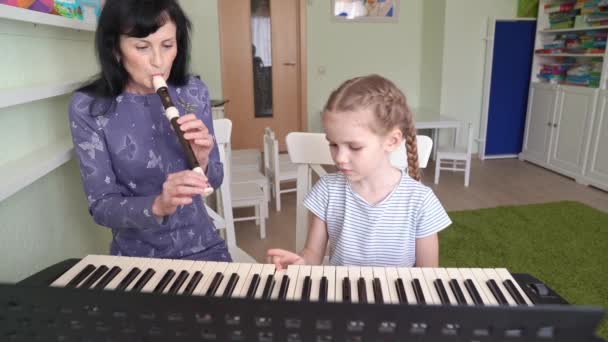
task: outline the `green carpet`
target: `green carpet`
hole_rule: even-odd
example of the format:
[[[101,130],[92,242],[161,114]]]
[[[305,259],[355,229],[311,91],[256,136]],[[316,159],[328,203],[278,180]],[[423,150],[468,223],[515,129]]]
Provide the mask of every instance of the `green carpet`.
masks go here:
[[[602,306],[608,310],[608,214],[577,202],[558,202],[545,204],[518,206],[509,206],[478,210],[449,212],[453,224],[440,234],[440,264],[444,267],[504,267],[515,273],[528,273],[540,279],[557,292],[571,304]],[[598,332],[601,337],[608,340],[608,320],[605,319]]]

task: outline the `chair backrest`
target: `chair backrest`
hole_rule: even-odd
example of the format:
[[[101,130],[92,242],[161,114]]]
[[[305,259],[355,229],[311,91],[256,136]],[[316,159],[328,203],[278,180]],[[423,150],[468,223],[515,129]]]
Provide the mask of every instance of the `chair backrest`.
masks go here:
[[[323,176],[325,172],[321,165],[333,165],[334,163],[330,152],[329,145],[324,133],[291,132],[287,135],[286,140],[287,147],[290,158],[293,163],[298,165],[297,178],[296,221],[296,251],[300,251],[304,246],[307,237],[308,219],[307,211],[304,208],[303,203],[304,199],[311,187],[311,171],[313,171],[319,176]],[[419,159],[419,164],[421,168],[426,167],[432,148],[432,140],[426,136],[417,136]],[[408,165],[405,150],[405,143],[402,143],[402,147],[391,154],[391,162],[395,167],[404,168]]]
[[[223,223],[226,229],[226,242],[229,248],[236,246],[236,240],[232,208],[232,203],[230,187],[230,180],[231,174],[230,161],[227,155],[231,139],[232,123],[229,119],[224,118],[213,120],[214,131],[215,135],[215,140],[218,146],[220,160],[224,166],[224,178],[220,188],[220,194],[216,193],[217,205],[222,207],[223,218],[216,212],[207,207],[207,210],[214,221]]]
[[[467,133],[466,148],[466,152],[469,157],[472,153],[473,144],[474,136],[473,124],[470,122],[468,122],[464,125],[467,126]]]

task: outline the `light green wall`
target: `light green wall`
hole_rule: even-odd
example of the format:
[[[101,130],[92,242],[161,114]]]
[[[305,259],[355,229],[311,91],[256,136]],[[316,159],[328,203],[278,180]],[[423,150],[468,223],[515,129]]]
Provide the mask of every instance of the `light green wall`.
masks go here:
[[[437,112],[440,110],[443,54],[445,12],[446,0],[424,0],[423,7],[422,54],[420,78],[420,107],[432,110]]]
[[[72,160],[26,188],[0,202],[0,260],[0,281],[16,281],[56,262],[71,257],[81,257],[87,254],[108,252],[109,233],[94,224],[88,213],[85,198],[76,163]],[[93,50],[93,33],[0,19],[0,46],[6,47],[0,55],[0,90],[85,79],[95,73],[97,68]],[[0,143],[2,147],[0,155],[0,167],[7,161],[21,158],[40,148],[69,136],[67,113],[68,95],[0,109]]]
[[[516,14],[517,2],[513,0],[446,0],[442,79],[441,86],[441,113],[472,123],[478,137],[482,100],[485,52],[485,43],[484,39],[487,28],[487,17],[508,18],[515,18]]]

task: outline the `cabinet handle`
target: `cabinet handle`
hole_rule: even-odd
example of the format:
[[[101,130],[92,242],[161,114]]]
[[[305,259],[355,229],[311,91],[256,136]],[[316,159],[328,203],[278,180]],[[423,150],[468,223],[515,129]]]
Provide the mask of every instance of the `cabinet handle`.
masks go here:
[[[553,123],[549,122],[546,124],[550,127],[553,125],[551,124]]]
[[[554,128],[558,127],[558,126],[555,122],[553,125]]]

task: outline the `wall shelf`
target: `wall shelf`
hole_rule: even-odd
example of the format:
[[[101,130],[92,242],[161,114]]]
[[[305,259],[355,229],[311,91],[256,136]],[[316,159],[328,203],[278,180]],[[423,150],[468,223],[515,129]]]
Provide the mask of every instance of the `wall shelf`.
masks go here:
[[[542,33],[565,33],[570,32],[585,31],[604,30],[608,30],[608,26],[597,26],[593,27],[576,28],[558,29],[545,29],[539,31]]]
[[[590,57],[588,58],[595,57],[604,57],[604,53],[595,53],[581,54],[565,53],[545,54],[541,53],[537,53],[536,56],[543,57]]]
[[[15,20],[45,25],[61,27],[86,31],[96,31],[96,24],[86,23],[77,19],[73,19],[51,14],[31,10],[8,5],[0,4],[0,18]]]
[[[4,200],[67,162],[72,158],[74,149],[71,138],[68,137],[56,143],[32,152],[25,156],[19,159],[0,164],[0,178],[2,181],[0,184],[0,201]]]
[[[35,101],[71,93],[79,87],[85,81],[71,81],[58,84],[54,84],[40,85],[9,89],[1,89],[0,94],[0,108],[3,108]]]

